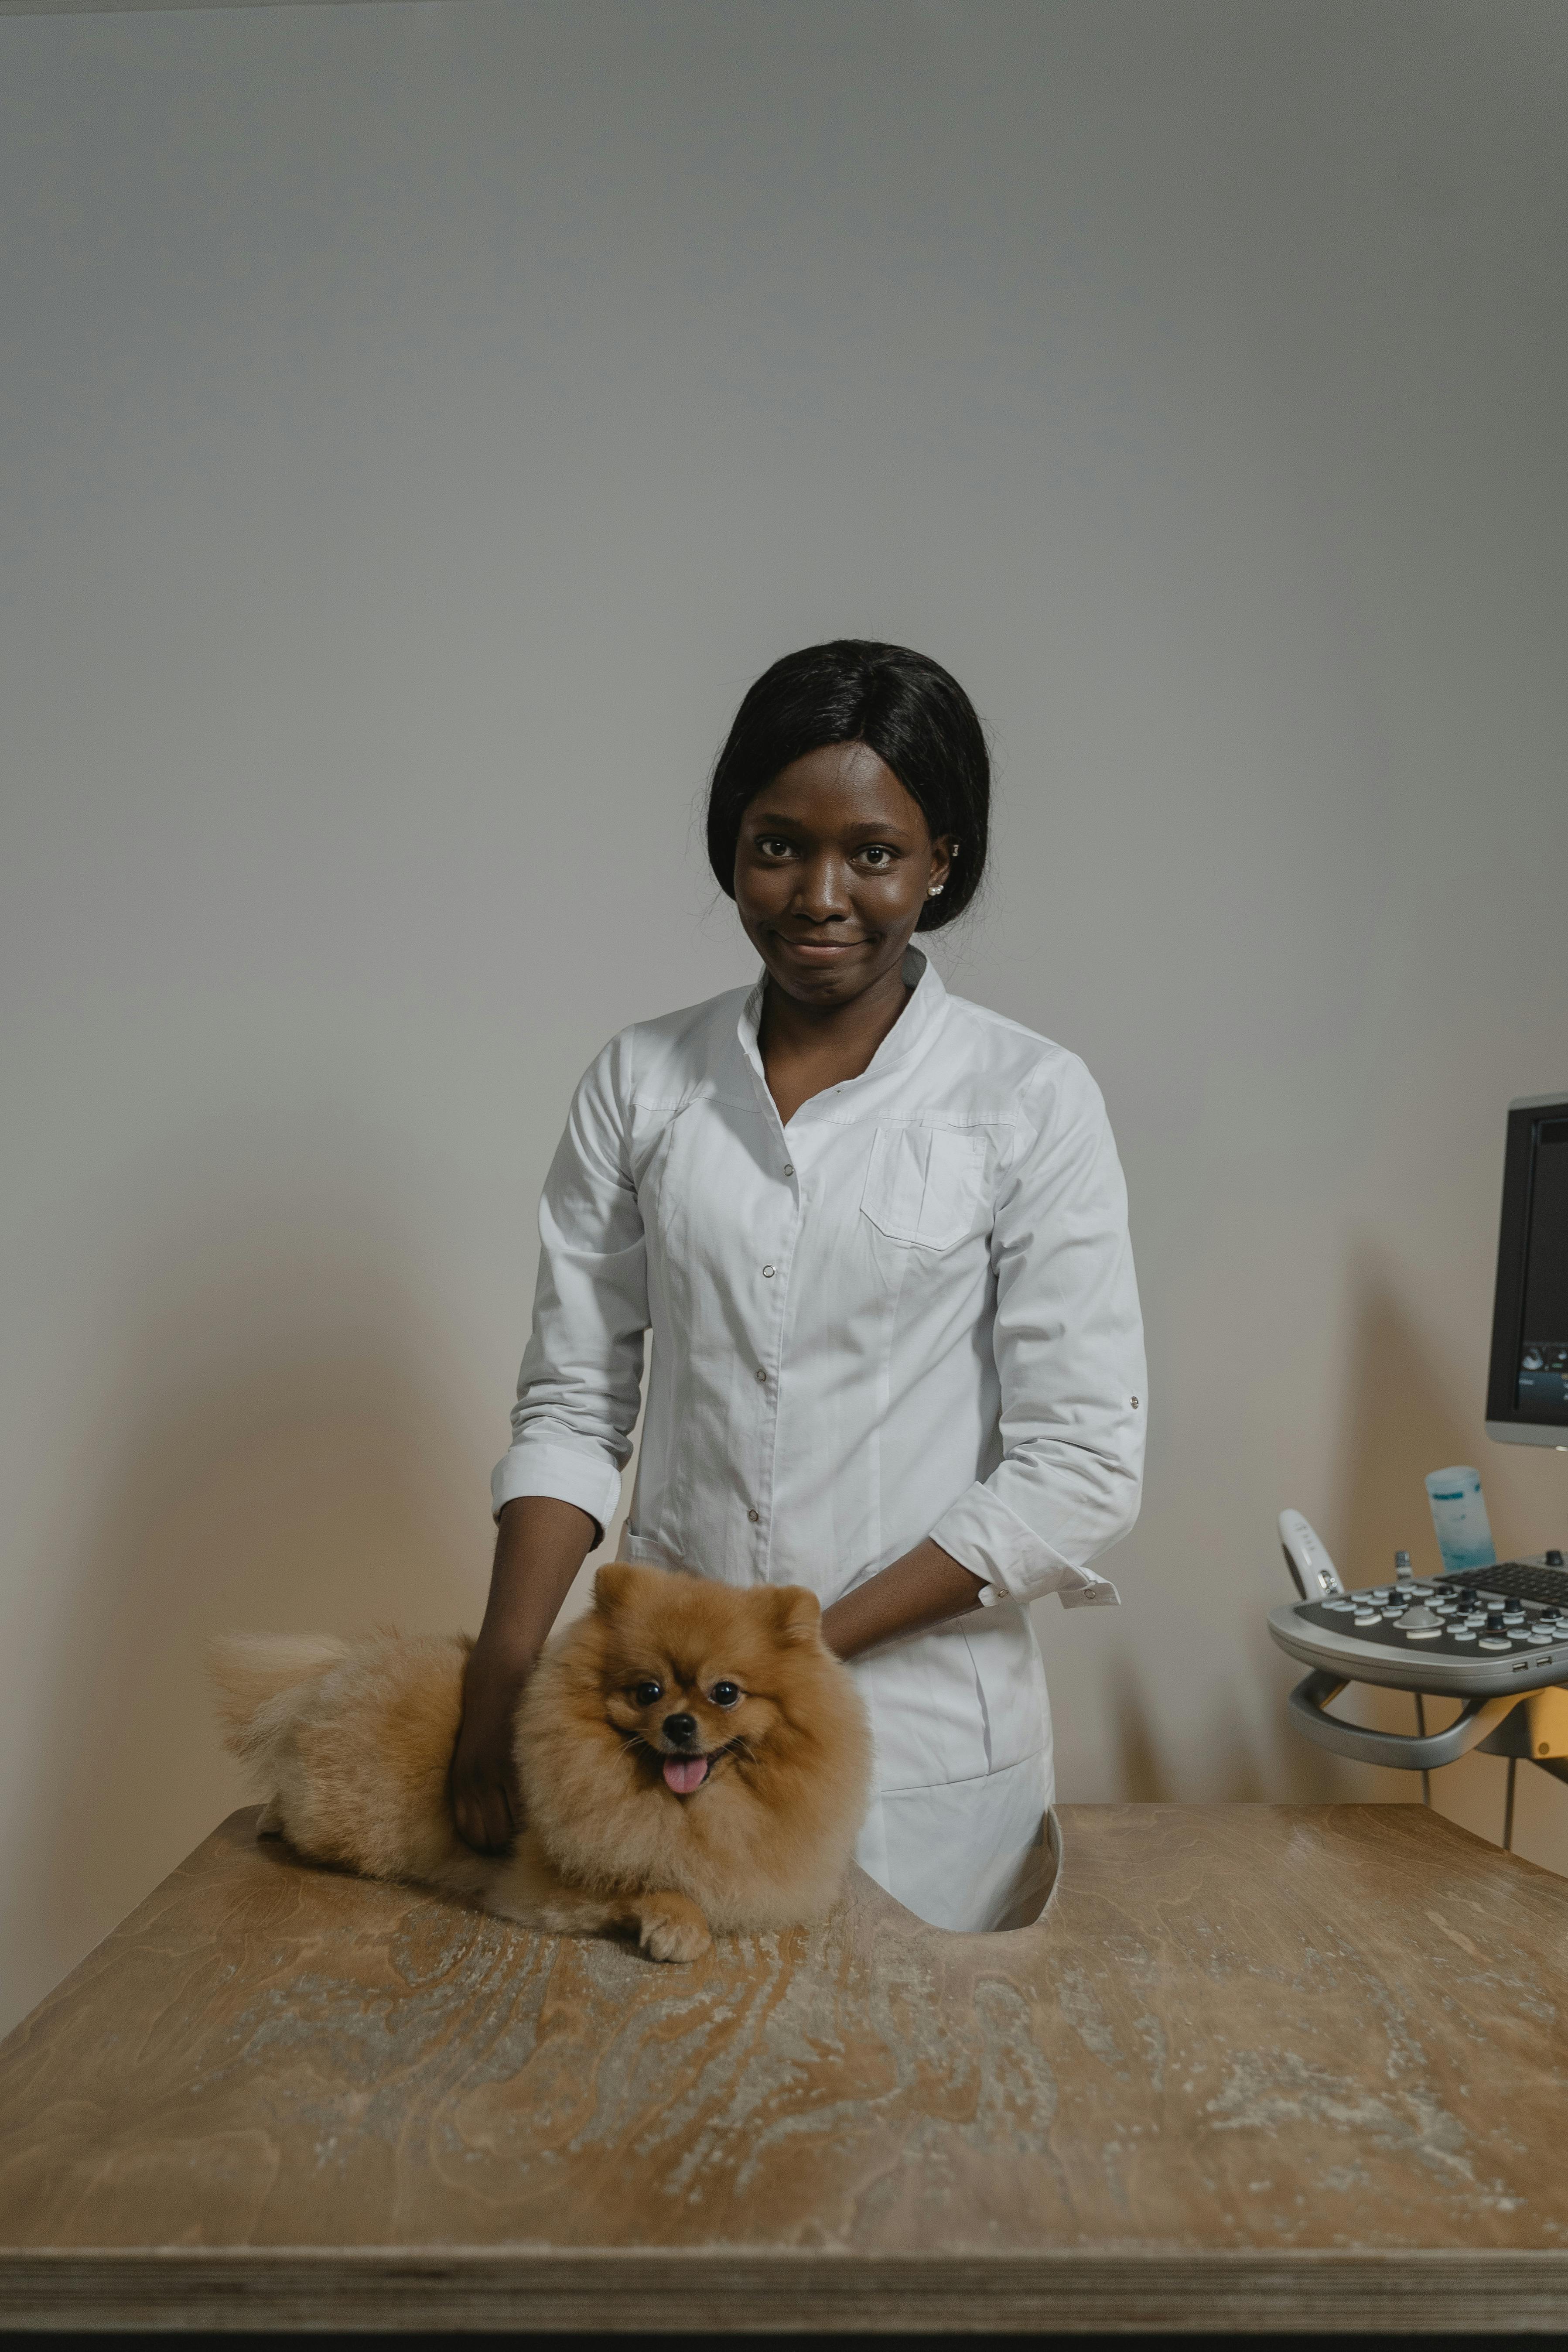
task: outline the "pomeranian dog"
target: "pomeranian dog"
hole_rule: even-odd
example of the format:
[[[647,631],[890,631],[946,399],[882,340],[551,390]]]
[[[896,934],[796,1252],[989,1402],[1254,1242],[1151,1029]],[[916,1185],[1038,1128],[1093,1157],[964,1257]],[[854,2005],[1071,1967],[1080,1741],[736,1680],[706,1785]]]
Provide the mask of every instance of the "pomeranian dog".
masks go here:
[[[447,1789],[470,1643],[464,1637],[220,1637],[210,1655],[227,1746],[253,1769],[268,1795],[258,1833],[282,1835],[303,1857],[381,1878],[415,1881],[477,1901],[500,1916],[556,1933],[631,1932],[653,1958],[686,1962],[709,1950],[714,1931],[781,1927],[819,1917],[837,1897],[866,1807],[870,1765],[869,1723],[850,1674],[823,1643],[817,1599],[799,1587],[731,1588],[675,1572],[614,1562],[598,1570],[591,1611],[547,1644],[524,1690],[514,1731],[526,1822],[507,1857],[476,1854],[457,1834]]]

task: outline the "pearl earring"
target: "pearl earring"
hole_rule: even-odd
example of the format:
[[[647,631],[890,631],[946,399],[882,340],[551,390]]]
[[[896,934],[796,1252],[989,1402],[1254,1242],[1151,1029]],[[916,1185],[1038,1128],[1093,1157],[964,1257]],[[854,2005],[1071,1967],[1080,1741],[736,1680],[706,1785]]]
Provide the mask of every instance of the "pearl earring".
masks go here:
[[[941,895],[945,886],[943,883],[937,883],[929,887],[926,895],[929,899]]]

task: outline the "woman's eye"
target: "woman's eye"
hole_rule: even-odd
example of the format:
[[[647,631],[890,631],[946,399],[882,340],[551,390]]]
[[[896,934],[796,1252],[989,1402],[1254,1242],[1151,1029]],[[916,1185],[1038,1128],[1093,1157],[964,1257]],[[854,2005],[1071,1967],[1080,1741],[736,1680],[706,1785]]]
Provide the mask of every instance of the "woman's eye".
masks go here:
[[[656,1681],[647,1681],[636,1685],[633,1695],[637,1705],[641,1708],[654,1705],[662,1696],[662,1685]]]
[[[758,836],[756,846],[760,853],[766,856],[786,856],[791,847],[789,842],[779,836]]]
[[[879,845],[870,845],[860,853],[862,861],[870,865],[875,871],[885,870],[893,860],[894,853],[889,847]]]
[[[742,1695],[739,1686],[729,1681],[720,1681],[713,1685],[710,1693],[712,1703],[722,1708],[731,1707],[738,1702]]]

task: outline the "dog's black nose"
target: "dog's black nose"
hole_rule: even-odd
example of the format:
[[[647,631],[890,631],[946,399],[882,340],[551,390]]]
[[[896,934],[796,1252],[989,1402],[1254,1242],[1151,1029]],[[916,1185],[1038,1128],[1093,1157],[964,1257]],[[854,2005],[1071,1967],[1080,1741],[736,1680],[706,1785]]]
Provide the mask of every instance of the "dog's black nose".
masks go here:
[[[695,1745],[698,1738],[698,1727],[695,1717],[689,1714],[679,1713],[671,1715],[664,1718],[662,1728],[666,1737],[677,1747],[687,1748]]]

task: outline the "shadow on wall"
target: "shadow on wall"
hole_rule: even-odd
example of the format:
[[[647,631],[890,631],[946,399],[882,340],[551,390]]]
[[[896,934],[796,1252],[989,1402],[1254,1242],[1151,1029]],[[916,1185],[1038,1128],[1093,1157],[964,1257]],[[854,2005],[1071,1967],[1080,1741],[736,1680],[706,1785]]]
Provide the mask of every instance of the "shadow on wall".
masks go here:
[[[1354,1325],[1342,1455],[1339,1563],[1346,1583],[1379,1581],[1392,1576],[1394,1550],[1409,1549],[1417,1574],[1434,1572],[1440,1564],[1424,1482],[1429,1471],[1449,1464],[1476,1461],[1481,1439],[1482,1399],[1479,1387],[1468,1411],[1462,1410],[1434,1367],[1432,1348],[1424,1343],[1389,1280],[1379,1269],[1363,1262],[1356,1270]]]
[[[1230,1698],[1210,1721],[1205,1744],[1203,1786],[1197,1790],[1169,1769],[1162,1756],[1159,1732],[1149,1701],[1130,1659],[1120,1655],[1110,1671],[1110,1690],[1121,1801],[1132,1803],[1205,1802],[1243,1803],[1268,1801],[1275,1794],[1256,1748],[1252,1729],[1239,1704]]]
[[[396,1622],[414,1630],[478,1624],[491,1541],[486,1485],[495,1415],[464,1410],[458,1353],[417,1291],[417,1252],[374,1203],[374,1155],[267,1191],[226,1155],[183,1219],[161,1206],[161,1243],[143,1255],[129,1295],[104,1304],[114,1355],[96,1424],[82,1433],[80,1475],[92,1477],[95,1501],[51,1571],[58,1595],[49,1660],[57,1688],[37,1708],[37,1778],[21,1801],[29,1943],[56,1968],[102,1932],[247,1791],[218,1747],[201,1663],[206,1635],[223,1627],[344,1629]],[[279,1138],[269,1137],[268,1161],[279,1168]]]

